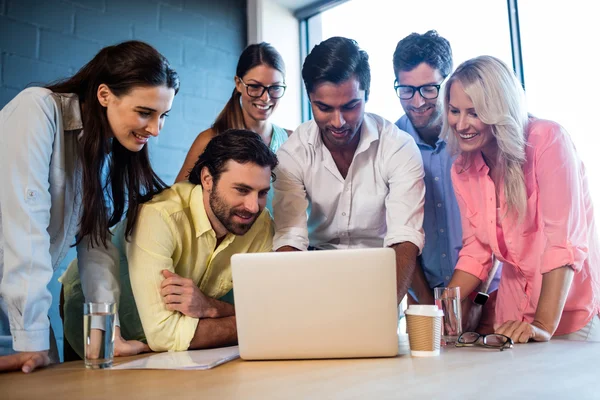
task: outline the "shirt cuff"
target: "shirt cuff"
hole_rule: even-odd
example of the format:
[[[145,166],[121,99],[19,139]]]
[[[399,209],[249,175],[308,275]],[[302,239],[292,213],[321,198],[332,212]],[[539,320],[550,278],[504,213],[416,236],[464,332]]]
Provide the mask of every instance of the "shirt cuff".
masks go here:
[[[13,345],[13,350],[20,352],[29,352],[50,350],[50,333],[49,329],[42,329],[44,330],[28,331],[20,330],[12,331]]]
[[[384,239],[384,247],[389,247],[396,244],[406,242],[410,242],[417,246],[419,250],[419,255],[420,255],[424,246],[424,234],[417,230],[411,228],[405,227],[400,228],[402,229],[396,229],[392,232],[388,231]]]
[[[460,256],[455,269],[460,270],[475,276],[482,281],[484,281],[487,279],[489,272],[485,269],[483,265],[474,259],[468,256]]]
[[[273,250],[275,251],[280,248],[284,246],[290,246],[298,249],[299,250],[306,251],[309,245],[309,241],[305,234],[306,234],[306,230],[294,228],[289,229],[281,230],[275,233],[273,240]]]
[[[199,321],[199,319],[181,315],[179,321],[172,327],[165,329],[158,326],[154,333],[146,336],[150,348],[155,352],[166,351],[187,351],[195,335]]]
[[[583,262],[576,262],[573,246],[568,243],[566,247],[552,247],[547,249],[542,256],[541,273],[543,274],[564,266],[569,265],[573,268],[575,272],[580,272]]]

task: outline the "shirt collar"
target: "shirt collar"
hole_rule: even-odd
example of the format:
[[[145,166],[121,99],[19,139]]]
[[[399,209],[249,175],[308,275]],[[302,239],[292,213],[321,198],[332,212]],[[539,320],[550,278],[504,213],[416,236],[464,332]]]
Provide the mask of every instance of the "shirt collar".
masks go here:
[[[83,125],[80,104],[77,94],[71,93],[54,93],[55,98],[60,102],[63,121],[64,130],[67,131],[79,130],[83,129]]]
[[[457,159],[455,163],[458,166],[463,166],[465,171],[469,170],[469,163],[473,166],[475,172],[480,175],[484,175],[489,173],[489,168],[485,162],[482,155],[481,151],[479,151],[475,154],[468,156],[463,153]]]
[[[486,164],[482,154],[480,150],[474,155],[473,160],[473,162],[476,169],[476,171],[485,173],[485,174],[489,173],[489,168],[487,164]]]
[[[435,147],[433,147],[424,141],[423,141],[406,114],[396,122],[396,126],[400,129],[407,132],[412,136],[416,143],[420,147],[424,147],[430,149],[441,149],[446,146],[446,142],[442,138],[440,134],[437,141]]]
[[[198,184],[192,191],[190,197],[190,210],[196,232],[196,238],[208,233],[212,235],[216,239],[216,233],[211,224],[205,209],[203,201],[203,190],[202,186]],[[219,246],[227,246],[235,239],[236,235],[228,232]]]
[[[357,154],[368,149],[371,143],[379,139],[379,130],[375,120],[371,117],[369,113],[364,113],[363,121],[361,127],[359,144],[355,153]],[[320,133],[320,129],[314,120],[310,120],[313,125],[314,123],[312,134],[309,135],[308,140],[309,145],[324,145]]]
[[[361,136],[359,144],[356,151],[356,154],[360,153],[367,150],[373,142],[379,140],[379,134],[381,130],[377,125],[376,121],[372,118],[369,113],[365,113],[361,127]]]
[[[196,232],[196,237],[199,237],[208,232],[211,231],[215,234],[206,212],[203,201],[203,189],[201,185],[197,185],[191,190],[190,201],[190,210],[192,218]]]

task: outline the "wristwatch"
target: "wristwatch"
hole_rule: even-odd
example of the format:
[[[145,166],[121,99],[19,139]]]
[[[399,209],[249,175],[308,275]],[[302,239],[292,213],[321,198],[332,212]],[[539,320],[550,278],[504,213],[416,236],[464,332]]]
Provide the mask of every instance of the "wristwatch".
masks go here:
[[[488,301],[489,295],[485,293],[481,292],[472,292],[469,296],[470,300],[475,304],[483,306]]]

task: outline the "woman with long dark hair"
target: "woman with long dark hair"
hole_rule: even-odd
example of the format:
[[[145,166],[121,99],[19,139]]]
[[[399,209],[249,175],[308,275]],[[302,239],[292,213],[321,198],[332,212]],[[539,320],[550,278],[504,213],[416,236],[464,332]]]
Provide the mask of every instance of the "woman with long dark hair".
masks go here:
[[[118,266],[109,228],[127,216],[126,234],[132,232],[140,203],[167,187],[151,168],[147,145],[148,139],[159,134],[179,86],[178,76],[164,57],[148,44],[134,40],[102,49],[95,57],[72,77],[46,87],[31,87],[21,92],[0,111],[0,263],[0,356],[0,369],[20,369],[27,372],[49,363],[55,345],[51,339],[48,312],[52,298],[46,286],[71,245],[76,244],[80,270],[86,301],[99,302],[115,302],[118,297]]]
[[[267,43],[263,43],[249,45],[242,53],[239,58],[236,70],[235,87],[229,100],[210,128],[200,133],[195,140],[176,179],[176,183],[187,179],[190,171],[206,147],[207,143],[215,136],[229,129],[245,129],[257,132],[274,153],[286,141],[291,132],[277,126],[269,121],[286,89],[285,78],[285,67],[282,57],[274,47]],[[266,208],[271,209],[272,192],[270,190]]]

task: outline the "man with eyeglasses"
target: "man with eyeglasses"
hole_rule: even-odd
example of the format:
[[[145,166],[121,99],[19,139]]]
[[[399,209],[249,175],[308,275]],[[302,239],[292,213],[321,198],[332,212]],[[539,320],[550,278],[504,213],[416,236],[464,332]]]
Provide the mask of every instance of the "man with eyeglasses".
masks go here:
[[[304,62],[302,74],[311,104],[314,119],[299,126],[277,153],[280,163],[276,170],[277,180],[273,183],[274,193],[273,207],[276,230],[272,247],[278,251],[292,251],[313,249],[338,249],[380,247],[392,247],[396,253],[398,300],[403,299],[411,282],[418,255],[424,243],[422,227],[424,198],[425,194],[423,166],[418,149],[408,134],[399,130],[394,124],[364,110],[369,93],[370,71],[367,53],[359,48],[354,40],[335,36],[315,46]]]
[[[409,133],[417,144],[423,158],[426,191],[424,221],[425,245],[419,258],[420,266],[416,270],[412,288],[415,294],[426,293],[414,299],[421,303],[430,303],[432,299],[431,292],[432,288],[448,285],[458,259],[458,254],[462,246],[462,231],[460,214],[451,181],[450,172],[453,159],[446,146],[446,142],[440,136],[442,125],[442,84],[453,68],[452,52],[450,43],[433,29],[423,34],[413,33],[398,42],[393,57],[393,64],[395,76],[394,88],[405,113],[396,123],[397,127]],[[480,311],[487,301],[487,288],[482,288],[482,294],[477,293],[473,296],[476,306],[472,312]],[[484,322],[488,331],[493,317],[488,310],[493,313],[493,305],[491,301],[485,309],[486,314]],[[479,315],[471,315],[472,325],[476,323]],[[496,290],[498,283],[497,278],[489,289]]]

